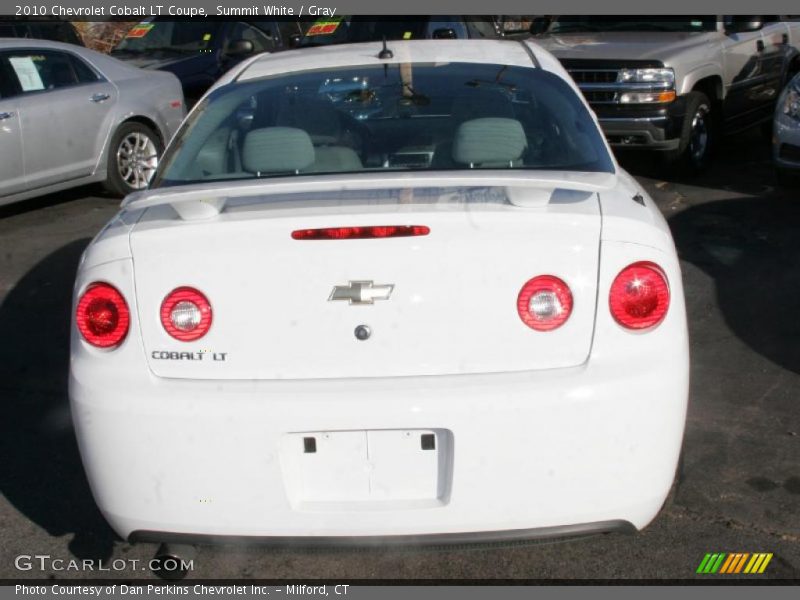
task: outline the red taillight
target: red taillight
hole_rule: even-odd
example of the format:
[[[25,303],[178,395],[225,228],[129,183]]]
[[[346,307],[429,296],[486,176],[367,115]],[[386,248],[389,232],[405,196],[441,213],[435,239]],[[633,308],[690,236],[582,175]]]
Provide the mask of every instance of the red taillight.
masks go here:
[[[531,279],[523,286],[518,296],[517,303],[518,314],[523,322],[530,327],[539,331],[548,331],[558,328],[566,322],[572,312],[573,300],[571,292],[565,281],[551,275],[541,275]]]
[[[91,345],[102,348],[109,348],[119,345],[125,338],[129,329],[130,317],[129,310],[124,298],[117,289],[106,283],[93,283],[86,290],[79,300],[76,311],[76,324],[83,338]]]
[[[212,320],[212,313],[211,306],[206,297],[196,289],[188,287],[179,287],[168,294],[161,304],[160,315],[162,325],[169,335],[180,341],[191,341],[199,339],[207,333],[210,328]]]
[[[294,240],[332,240],[355,239],[385,238],[398,237],[424,236],[430,234],[430,228],[423,225],[400,226],[396,225],[389,225],[385,226],[366,226],[323,228],[295,230],[291,235]]]
[[[643,329],[653,327],[662,321],[668,310],[670,299],[669,286],[665,274],[659,266],[650,262],[638,262],[628,266],[619,273],[612,284],[609,297],[610,310],[615,320],[624,327],[631,329]]]

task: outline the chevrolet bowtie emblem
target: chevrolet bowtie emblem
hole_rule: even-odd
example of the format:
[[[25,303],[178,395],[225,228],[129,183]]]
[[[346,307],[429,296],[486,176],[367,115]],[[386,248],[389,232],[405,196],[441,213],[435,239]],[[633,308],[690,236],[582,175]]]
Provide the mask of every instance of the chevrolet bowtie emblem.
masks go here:
[[[354,305],[373,304],[375,300],[388,300],[394,288],[394,284],[382,284],[376,285],[371,281],[349,281],[348,285],[344,286],[334,286],[328,300],[332,301],[347,300],[350,305]]]

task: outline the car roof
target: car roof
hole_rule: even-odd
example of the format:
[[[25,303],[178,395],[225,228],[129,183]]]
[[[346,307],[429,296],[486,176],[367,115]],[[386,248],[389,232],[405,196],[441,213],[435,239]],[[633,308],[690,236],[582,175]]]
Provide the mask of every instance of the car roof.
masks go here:
[[[326,69],[373,64],[434,63],[463,62],[481,64],[498,64],[531,68],[541,66],[532,45],[518,41],[500,40],[415,40],[386,42],[387,48],[392,51],[392,58],[379,60],[378,55],[383,46],[383,42],[369,42],[349,44],[339,44],[291,50],[286,52],[261,55],[247,65],[235,78],[239,81],[255,79],[284,73],[316,69]]]

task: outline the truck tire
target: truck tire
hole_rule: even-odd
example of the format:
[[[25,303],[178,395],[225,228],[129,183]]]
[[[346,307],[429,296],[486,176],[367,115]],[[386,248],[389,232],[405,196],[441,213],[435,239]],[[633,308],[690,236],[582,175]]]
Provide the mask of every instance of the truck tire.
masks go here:
[[[716,130],[712,108],[712,104],[707,96],[701,92],[694,91],[686,94],[686,112],[683,124],[679,146],[676,150],[666,152],[663,158],[669,167],[685,174],[692,175],[702,172],[708,166],[716,139]]]
[[[158,135],[149,127],[141,122],[129,121],[122,124],[113,135],[109,147],[107,161],[107,177],[104,186],[111,194],[123,196],[146,188],[163,152],[163,145]]]

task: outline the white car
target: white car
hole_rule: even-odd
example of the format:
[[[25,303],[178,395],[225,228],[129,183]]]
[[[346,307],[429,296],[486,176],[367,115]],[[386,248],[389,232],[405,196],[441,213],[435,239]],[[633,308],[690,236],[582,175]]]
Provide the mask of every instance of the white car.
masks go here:
[[[773,158],[777,173],[779,182],[786,185],[795,184],[800,180],[800,75],[799,72],[785,87],[778,99],[774,120],[773,151]]]
[[[645,191],[616,164],[592,113],[568,75],[551,55],[530,42],[438,40],[345,45],[255,57],[226,75],[194,108],[166,152],[150,190],[128,196],[121,211],[85,251],[75,286],[69,388],[81,454],[97,504],[113,528],[126,540],[169,542],[261,538],[312,543],[381,541],[428,542],[527,538],[643,528],[656,516],[670,491],[681,448],[688,394],[689,361],[685,307],[678,259],[667,224]]]
[[[173,74],[143,71],[110,57],[76,45],[41,40],[0,38],[0,201],[1,205],[89,183],[102,182],[112,192],[121,195],[146,188],[155,170],[164,148],[186,115],[181,84]]]

